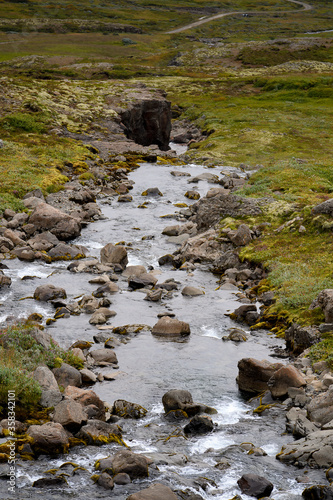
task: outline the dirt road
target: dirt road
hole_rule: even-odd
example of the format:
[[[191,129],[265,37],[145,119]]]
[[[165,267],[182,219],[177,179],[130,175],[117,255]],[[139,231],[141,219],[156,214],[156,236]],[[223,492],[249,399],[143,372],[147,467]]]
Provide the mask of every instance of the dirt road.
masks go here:
[[[291,11],[271,11],[273,12],[265,11],[266,12],[258,11],[236,11],[218,14],[208,17],[199,20],[177,29],[166,32],[166,34],[170,34],[179,33],[201,25],[227,16],[240,14],[242,15],[246,14],[251,15],[255,14],[258,15],[266,14],[287,13],[291,13],[300,11],[289,10]],[[314,8],[310,4],[296,0],[285,0],[287,1],[296,4],[300,5],[306,11],[312,10]]]

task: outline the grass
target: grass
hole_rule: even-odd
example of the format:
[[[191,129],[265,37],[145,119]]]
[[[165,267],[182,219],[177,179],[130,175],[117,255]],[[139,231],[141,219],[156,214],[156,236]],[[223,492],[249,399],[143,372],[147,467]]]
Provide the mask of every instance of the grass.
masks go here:
[[[21,413],[29,414],[33,408],[38,408],[38,404],[41,394],[41,389],[38,383],[32,378],[31,374],[37,366],[46,365],[51,369],[60,365],[65,362],[77,368],[82,368],[83,364],[81,360],[73,355],[71,351],[67,352],[55,344],[51,343],[51,347],[47,349],[38,344],[32,335],[34,327],[23,324],[18,324],[0,330],[0,414],[6,407],[8,395],[8,389],[15,392],[17,410]]]

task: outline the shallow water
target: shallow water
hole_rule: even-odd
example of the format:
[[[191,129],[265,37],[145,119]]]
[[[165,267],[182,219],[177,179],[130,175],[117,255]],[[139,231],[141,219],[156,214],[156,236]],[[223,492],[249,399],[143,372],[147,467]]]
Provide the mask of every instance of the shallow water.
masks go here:
[[[143,332],[129,338],[116,349],[119,366],[116,380],[94,384],[93,390],[104,400],[111,404],[118,398],[137,403],[147,408],[147,416],[139,421],[126,421],[122,423],[124,440],[133,451],[142,452],[154,459],[168,456],[169,464],[158,463],[158,469],[151,479],[164,482],[174,489],[189,489],[200,493],[205,500],[217,499],[226,500],[239,493],[236,480],[245,472],[256,472],[269,478],[275,486],[272,496],[277,500],[299,499],[304,486],[297,483],[294,478],[304,472],[284,466],[275,459],[276,454],[292,437],[284,435],[285,426],[284,413],[277,407],[260,416],[253,414],[254,403],[246,401],[238,391],[236,381],[238,360],[244,357],[271,359],[272,347],[283,346],[283,342],[264,331],[251,332],[246,328],[250,340],[239,345],[221,340],[231,326],[236,326],[225,314],[239,306],[236,290],[217,289],[216,276],[197,267],[192,273],[158,266],[158,257],[177,249],[161,232],[165,226],[179,223],[173,219],[161,217],[179,211],[173,203],[191,203],[183,195],[189,189],[196,189],[203,196],[212,185],[202,181],[197,184],[188,184],[189,177],[173,177],[170,171],[177,170],[188,172],[193,176],[207,171],[219,175],[229,167],[210,169],[195,165],[177,166],[169,165],[144,164],[129,176],[135,182],[132,203],[119,203],[114,199],[101,199],[100,204],[105,218],[85,228],[77,242],[86,245],[91,255],[99,256],[99,249],[107,243],[125,241],[128,246],[129,264],[141,264],[154,267],[158,274],[159,283],[171,277],[180,283],[178,291],[160,303],[146,302],[141,291],[129,292],[126,280],[119,277],[120,292],[111,297],[111,308],[118,313],[112,320],[112,326],[138,323],[153,326],[156,322],[158,313],[167,309],[175,313],[179,320],[190,322],[191,332],[190,338],[169,342]],[[110,493],[94,485],[90,478],[95,460],[107,456],[119,447],[114,444],[101,447],[72,448],[69,455],[52,459],[41,457],[37,462],[23,462],[18,464],[18,492],[26,498],[38,498],[43,495],[48,498],[108,498]],[[46,318],[55,314],[52,307],[29,298],[39,284],[48,282],[66,289],[69,301],[98,287],[88,283],[91,275],[70,273],[66,270],[68,263],[46,264],[35,263],[27,264],[12,259],[8,264],[13,282],[11,289],[0,296],[0,323],[10,314],[22,317],[33,311],[41,312]],[[162,395],[171,388],[186,389],[192,393],[194,400],[215,407],[219,412],[211,417],[216,425],[214,432],[206,436],[185,439],[180,432],[185,422],[168,422],[163,416]],[[48,331],[66,349],[77,339],[91,340],[98,330],[89,323],[89,314],[57,321]],[[69,459],[88,469],[68,478],[68,488],[36,491],[30,485],[48,469],[58,467]],[[131,493],[148,486],[150,479],[124,487],[117,486],[110,495],[123,500]],[[257,457],[244,453],[235,445],[249,441],[267,451],[266,457]],[[158,187],[164,197],[150,198],[146,210],[137,207],[147,200],[140,194],[149,187]],[[198,297],[183,297],[180,290],[187,284],[202,288],[206,294]],[[232,467],[223,471],[214,467],[224,455]],[[212,483],[204,489],[196,484],[200,477],[207,477]],[[312,472],[314,482],[321,482],[323,473]],[[20,281],[25,275],[34,276],[31,280]],[[1,492],[0,498],[6,498],[6,492]],[[152,239],[141,239],[145,235]]]

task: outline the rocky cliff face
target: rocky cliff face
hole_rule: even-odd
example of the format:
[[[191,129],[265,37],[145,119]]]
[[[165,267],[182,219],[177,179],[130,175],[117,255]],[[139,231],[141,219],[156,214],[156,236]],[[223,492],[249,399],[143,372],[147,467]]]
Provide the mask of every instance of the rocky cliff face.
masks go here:
[[[125,127],[125,133],[128,139],[132,139],[137,143],[144,146],[148,146],[155,143],[163,151],[169,150],[169,144],[171,128],[171,103],[164,98],[150,98],[148,97],[132,102],[126,110],[121,113],[121,120]]]

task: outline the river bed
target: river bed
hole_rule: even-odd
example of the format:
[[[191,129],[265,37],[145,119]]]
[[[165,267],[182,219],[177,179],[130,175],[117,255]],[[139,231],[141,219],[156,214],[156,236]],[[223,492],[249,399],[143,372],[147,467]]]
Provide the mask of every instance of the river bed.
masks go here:
[[[154,460],[158,468],[150,479],[138,481],[126,486],[116,486],[111,493],[93,484],[91,478],[96,460],[110,455],[120,447],[114,443],[100,447],[78,447],[71,449],[69,454],[52,459],[42,456],[35,462],[18,462],[18,499],[53,498],[114,498],[125,500],[130,493],[147,487],[152,480],[166,482],[173,490],[188,490],[198,493],[206,500],[227,500],[240,493],[237,483],[242,474],[252,472],[265,476],[275,485],[272,496],[275,500],[300,499],[305,485],[297,482],[295,477],[304,475],[304,471],[285,466],[274,457],[292,437],[285,434],[285,416],[279,405],[259,415],[253,413],[256,404],[245,400],[238,390],[236,382],[237,362],[244,357],[274,360],[274,347],[283,347],[283,342],[265,331],[251,331],[245,327],[250,340],[240,344],[220,340],[232,326],[238,326],[226,315],[240,305],[237,288],[219,286],[216,276],[206,271],[199,265],[191,272],[158,266],[158,258],[165,254],[174,252],[177,247],[161,234],[163,227],[180,223],[164,216],[180,212],[175,203],[193,203],[183,196],[188,189],[195,189],[203,196],[212,185],[203,180],[196,184],[188,184],[189,177],[173,177],[170,172],[176,170],[186,172],[194,176],[208,171],[220,175],[231,168],[223,166],[211,169],[198,165],[145,164],[128,176],[134,183],[131,203],[118,203],[116,199],[104,198],[99,199],[104,218],[86,227],[76,242],[85,245],[92,256],[98,256],[101,248],[107,243],[126,242],[130,265],[141,264],[156,271],[160,283],[171,277],[180,285],[170,298],[157,303],[145,301],[143,292],[129,290],[125,279],[119,277],[119,293],[113,295],[111,308],[118,314],[109,321],[112,326],[131,324],[146,324],[152,326],[157,322],[157,314],[166,310],[175,314],[177,318],[190,324],[191,334],[188,338],[176,341],[167,341],[143,332],[128,338],[115,350],[120,364],[115,380],[96,383],[92,388],[103,400],[111,404],[119,398],[143,405],[148,411],[147,416],[139,421],[122,421],[123,438],[132,451],[146,454]],[[16,259],[6,262],[9,268],[6,272],[13,280],[11,289],[0,296],[0,324],[11,314],[21,318],[35,311],[42,313],[45,318],[53,316],[54,310],[50,305],[30,299],[36,287],[47,282],[66,289],[69,301],[81,295],[93,292],[98,286],[87,283],[92,275],[67,272],[68,262],[54,263],[22,263]],[[164,418],[161,400],[164,393],[173,388],[190,390],[195,401],[215,407],[219,412],[211,417],[216,425],[214,431],[209,435],[185,439],[181,431],[186,422],[170,422]],[[89,323],[89,314],[57,320],[47,331],[66,349],[77,339],[91,341],[98,330]],[[86,469],[67,477],[68,487],[37,491],[31,487],[33,481],[43,476],[46,470],[56,468],[69,460]],[[237,446],[243,442],[250,442],[266,451],[266,456],[249,455]],[[205,294],[198,297],[183,297],[180,292],[186,284],[204,289]],[[141,194],[144,190],[157,186],[164,195],[146,199]],[[319,471],[308,471],[312,483],[320,483],[325,475]],[[231,466],[223,470],[217,466],[224,457]],[[0,499],[8,498],[6,491],[0,493]],[[145,201],[149,201],[146,208],[137,208]],[[27,275],[33,278],[21,281]]]

